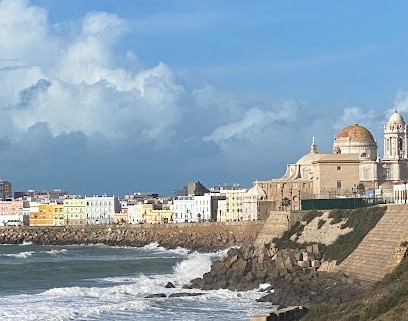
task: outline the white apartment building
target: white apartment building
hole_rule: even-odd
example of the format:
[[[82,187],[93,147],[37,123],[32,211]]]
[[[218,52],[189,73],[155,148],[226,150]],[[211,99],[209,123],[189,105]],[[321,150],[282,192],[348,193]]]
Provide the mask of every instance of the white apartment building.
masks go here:
[[[211,219],[211,206],[212,204],[211,199],[211,194],[209,193],[204,194],[206,195],[200,196],[194,196],[194,211],[189,219],[189,221],[193,222],[210,221]]]
[[[128,223],[133,224],[140,224],[144,223],[144,215],[147,210],[143,203],[139,202],[136,204],[128,204]],[[150,203],[150,207],[152,207]]]
[[[173,207],[174,211],[173,219],[174,223],[178,223],[193,222],[193,218],[195,211],[195,203],[194,196],[178,196],[174,201]]]
[[[97,225],[114,224],[114,214],[120,212],[120,205],[119,198],[114,196],[100,196],[96,195],[98,196],[85,197],[86,205],[87,224],[92,225]]]

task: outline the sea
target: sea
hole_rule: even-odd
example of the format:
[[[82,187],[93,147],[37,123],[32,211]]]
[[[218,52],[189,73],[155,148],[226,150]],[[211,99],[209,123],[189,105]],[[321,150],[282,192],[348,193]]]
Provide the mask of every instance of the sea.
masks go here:
[[[272,310],[274,305],[255,301],[266,293],[260,291],[269,285],[261,285],[260,289],[243,292],[230,291],[225,289],[219,290],[204,291],[197,289],[182,289],[183,285],[209,271],[211,263],[226,256],[227,250],[214,253],[194,253],[182,248],[168,250],[153,243],[143,247],[122,247],[99,245],[42,246],[29,243],[18,245],[0,245],[0,320],[36,320],[116,320],[205,320],[248,321],[252,315]],[[179,292],[203,293],[199,296],[179,297],[167,297],[172,293]],[[167,294],[162,298],[145,298],[156,293]],[[172,282],[176,288],[165,288],[167,282]]]

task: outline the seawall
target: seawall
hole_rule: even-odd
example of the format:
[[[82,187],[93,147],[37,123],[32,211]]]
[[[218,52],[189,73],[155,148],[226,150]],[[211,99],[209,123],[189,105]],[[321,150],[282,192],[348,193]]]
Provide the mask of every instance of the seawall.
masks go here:
[[[156,242],[161,246],[168,248],[175,248],[179,246],[187,249],[205,252],[223,249],[236,244],[252,244],[258,235],[264,224],[264,221],[251,221],[247,222],[227,222],[168,224],[117,225],[91,226],[47,227],[0,227],[0,244],[20,244],[26,242],[31,242],[36,244],[47,245],[90,244],[99,244],[141,247]]]

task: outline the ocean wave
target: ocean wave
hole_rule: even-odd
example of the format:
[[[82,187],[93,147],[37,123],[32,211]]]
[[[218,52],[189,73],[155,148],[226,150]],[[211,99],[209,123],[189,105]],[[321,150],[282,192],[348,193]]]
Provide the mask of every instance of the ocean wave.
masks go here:
[[[57,249],[50,249],[52,250],[41,251],[42,254],[46,254],[52,256],[59,256],[61,254],[66,254],[68,252],[67,249],[55,250]]]
[[[0,256],[9,257],[22,258],[26,258],[30,257],[36,253],[33,251],[24,251],[26,252],[15,253],[7,254],[3,254]]]
[[[24,242],[18,245],[20,246],[24,246],[30,245],[34,244],[30,241],[23,241]]]

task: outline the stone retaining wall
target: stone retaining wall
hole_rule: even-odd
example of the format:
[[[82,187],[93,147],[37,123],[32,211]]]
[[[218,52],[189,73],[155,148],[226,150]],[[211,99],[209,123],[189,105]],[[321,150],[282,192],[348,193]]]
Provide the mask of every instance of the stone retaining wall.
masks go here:
[[[49,245],[84,244],[93,244],[100,243],[109,245],[132,246],[138,247],[156,242],[160,245],[167,248],[175,248],[179,246],[192,250],[203,251],[209,251],[222,249],[235,244],[249,244],[253,242],[264,224],[263,220],[247,222],[205,223],[167,224],[118,225],[104,226],[40,227],[0,227],[0,244],[20,244],[24,242],[32,242],[36,244]]]

